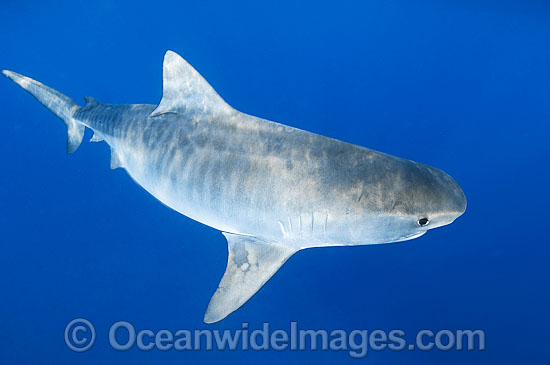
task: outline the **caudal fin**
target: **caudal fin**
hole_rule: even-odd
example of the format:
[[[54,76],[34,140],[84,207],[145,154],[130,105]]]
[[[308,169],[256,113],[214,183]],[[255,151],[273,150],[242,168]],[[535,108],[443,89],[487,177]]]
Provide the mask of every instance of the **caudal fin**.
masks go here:
[[[3,70],[2,73],[20,86],[32,95],[42,104],[64,121],[66,125],[68,134],[67,145],[67,153],[72,153],[78,148],[82,141],[84,133],[85,127],[73,118],[74,112],[79,108],[77,104],[67,96],[45,85],[30,78],[8,70]]]

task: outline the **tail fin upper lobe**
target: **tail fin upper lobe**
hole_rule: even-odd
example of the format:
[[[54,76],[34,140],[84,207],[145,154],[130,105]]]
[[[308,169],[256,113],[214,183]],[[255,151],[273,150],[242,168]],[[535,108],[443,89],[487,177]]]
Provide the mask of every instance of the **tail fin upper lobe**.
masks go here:
[[[41,83],[27,77],[8,70],[3,70],[2,73],[31,94],[42,104],[64,121],[66,125],[68,134],[67,145],[67,153],[72,153],[78,148],[82,141],[84,133],[85,127],[73,118],[74,112],[79,108],[77,104],[67,96]]]

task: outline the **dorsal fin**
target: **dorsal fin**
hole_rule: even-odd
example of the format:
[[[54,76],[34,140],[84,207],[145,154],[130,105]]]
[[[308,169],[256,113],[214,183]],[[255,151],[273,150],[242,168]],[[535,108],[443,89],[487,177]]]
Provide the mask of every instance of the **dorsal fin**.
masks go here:
[[[167,113],[199,113],[219,114],[231,112],[231,107],[223,100],[203,77],[188,63],[180,56],[171,51],[167,51],[164,58],[163,69],[163,96],[161,101],[157,108],[151,113],[151,117]]]

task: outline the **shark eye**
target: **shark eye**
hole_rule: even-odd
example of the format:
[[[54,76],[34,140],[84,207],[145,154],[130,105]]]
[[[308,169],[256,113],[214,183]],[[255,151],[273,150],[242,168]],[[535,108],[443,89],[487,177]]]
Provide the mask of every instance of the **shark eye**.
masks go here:
[[[429,219],[427,218],[422,218],[418,220],[418,224],[421,226],[425,226],[429,223]]]

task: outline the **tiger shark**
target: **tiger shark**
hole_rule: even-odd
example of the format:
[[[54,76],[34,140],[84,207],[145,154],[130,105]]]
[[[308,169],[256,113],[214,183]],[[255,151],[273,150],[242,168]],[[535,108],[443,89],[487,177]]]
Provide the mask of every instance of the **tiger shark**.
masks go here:
[[[65,123],[68,135],[66,147],[68,153],[73,153],[82,142],[86,127],[93,131],[92,141],[105,141],[111,148],[111,169],[124,168],[133,180],[165,205],[190,218],[221,231],[228,243],[228,260],[225,272],[209,304],[204,317],[206,324],[220,321],[240,307],[258,291],[293,254],[305,248],[378,244],[409,240],[421,236],[431,229],[449,224],[465,212],[466,197],[454,179],[436,168],[249,115],[239,111],[227,104],[195,69],[176,53],[169,51],[165,54],[163,66],[163,95],[159,104],[112,105],[99,103],[91,97],[85,97],[85,104],[80,106],[63,94],[35,80],[7,70],[1,72],[31,94]]]

